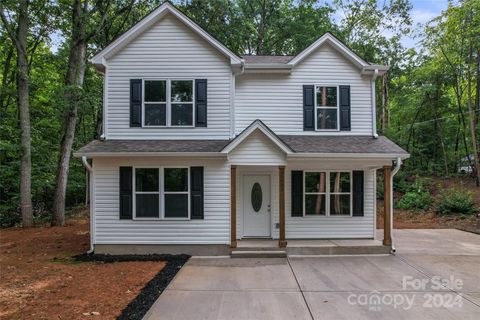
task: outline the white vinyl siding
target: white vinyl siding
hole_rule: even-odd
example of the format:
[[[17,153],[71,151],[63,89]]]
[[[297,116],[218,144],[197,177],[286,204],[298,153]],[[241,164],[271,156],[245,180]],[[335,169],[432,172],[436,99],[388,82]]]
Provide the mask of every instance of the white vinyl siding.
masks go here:
[[[107,139],[228,139],[230,135],[230,92],[231,74],[230,61],[217,50],[181,22],[168,13],[159,22],[139,36],[107,61],[107,89],[106,96],[107,105],[106,125]],[[157,79],[207,79],[208,115],[208,127],[186,128],[155,128],[129,127],[130,109],[130,79]]]
[[[245,165],[260,165],[285,164],[285,153],[281,150],[267,137],[262,132],[257,129],[257,130],[253,132],[243,141],[237,146],[232,151],[229,155],[229,159],[232,164]]]
[[[362,76],[360,70],[329,45],[325,44],[292,69],[291,74],[244,74],[236,78],[235,113],[235,119],[236,123],[235,130],[237,134],[256,119],[260,119],[277,134],[282,135],[371,135],[372,129],[371,100],[371,76]],[[302,85],[350,85],[351,91],[351,131],[303,131],[303,96]]]
[[[230,168],[225,161],[211,160],[181,160],[173,158],[146,158],[142,159],[114,158],[96,158],[93,163],[94,167],[94,182],[95,186],[94,203],[94,221],[95,229],[94,244],[229,244],[230,226]],[[152,167],[167,166],[171,167],[186,166],[204,166],[204,204],[205,212],[204,219],[180,220],[119,220],[119,166]]]

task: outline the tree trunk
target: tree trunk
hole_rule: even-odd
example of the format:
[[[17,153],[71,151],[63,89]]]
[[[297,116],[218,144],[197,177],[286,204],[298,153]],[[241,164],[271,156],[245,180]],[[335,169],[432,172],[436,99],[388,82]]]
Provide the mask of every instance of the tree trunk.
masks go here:
[[[18,101],[20,119],[21,137],[22,150],[20,182],[21,207],[22,221],[23,227],[33,227],[33,214],[31,196],[31,142],[29,102],[29,79],[27,51],[28,14],[28,1],[23,0],[19,2],[18,38],[19,51],[17,49],[17,79]]]
[[[477,188],[480,184],[480,164],[478,152],[477,137],[475,127],[475,112],[473,111],[473,107],[471,82],[471,73],[470,68],[468,68],[467,75],[467,83],[468,105],[469,115],[470,129],[473,151],[474,165],[476,177],[476,182]],[[473,48],[472,47],[470,58],[472,57]]]
[[[66,191],[68,179],[69,165],[78,117],[78,111],[82,102],[82,93],[86,64],[86,51],[87,47],[85,31],[85,16],[88,6],[86,1],[82,4],[82,0],[74,0],[72,16],[72,32],[66,79],[65,81],[66,89],[64,96],[65,105],[64,122],[59,158],[56,177],[56,187],[54,197],[53,207],[54,213],[52,221],[53,225],[63,226],[65,223],[65,205]]]
[[[17,100],[19,111],[19,115],[21,134],[21,145],[22,149],[20,169],[20,203],[23,227],[33,227],[33,214],[31,196],[31,133],[30,122],[29,99],[29,69],[27,47],[27,40],[29,27],[28,4],[28,0],[19,0],[17,29],[15,34],[10,23],[5,14],[3,6],[0,6],[0,17],[9,36],[16,47],[17,55],[17,66],[16,70],[17,90]]]

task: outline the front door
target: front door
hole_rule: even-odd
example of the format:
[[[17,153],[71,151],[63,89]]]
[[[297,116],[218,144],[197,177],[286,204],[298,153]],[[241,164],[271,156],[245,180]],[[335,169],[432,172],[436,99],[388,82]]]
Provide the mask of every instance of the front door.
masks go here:
[[[248,237],[271,237],[271,219],[270,186],[270,175],[245,175],[243,178],[243,209],[244,225],[243,236]]]

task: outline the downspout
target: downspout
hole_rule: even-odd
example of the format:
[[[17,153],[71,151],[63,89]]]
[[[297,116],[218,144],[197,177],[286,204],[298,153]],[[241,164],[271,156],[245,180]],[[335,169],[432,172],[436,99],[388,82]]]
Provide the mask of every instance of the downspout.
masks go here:
[[[87,158],[86,156],[82,156],[82,163],[83,165],[87,170],[89,174],[89,184],[90,202],[92,202],[92,184],[93,186],[92,179],[92,174],[93,170],[91,165],[88,163]],[[94,249],[93,240],[93,211],[92,205],[90,205],[90,250],[87,251],[87,255],[93,253]]]
[[[371,104],[372,124],[372,134],[375,139],[379,137],[378,136],[376,126],[376,92],[375,83],[379,73],[378,69],[375,69],[374,72],[372,79],[371,88],[371,97],[372,95]]]
[[[390,227],[391,247],[391,254],[395,254],[396,250],[394,242],[393,229],[393,179],[394,177],[400,169],[401,167],[402,161],[400,157],[397,157],[396,164],[391,174],[390,179],[390,198],[391,196],[390,203]]]

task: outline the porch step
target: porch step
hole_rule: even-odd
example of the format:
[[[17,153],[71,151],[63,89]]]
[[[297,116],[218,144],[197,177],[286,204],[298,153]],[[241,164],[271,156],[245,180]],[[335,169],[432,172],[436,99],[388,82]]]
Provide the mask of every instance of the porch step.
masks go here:
[[[231,253],[231,258],[284,258],[288,255],[287,254],[285,249],[278,248],[281,250],[257,250],[260,248],[254,248],[254,250],[233,250]]]

